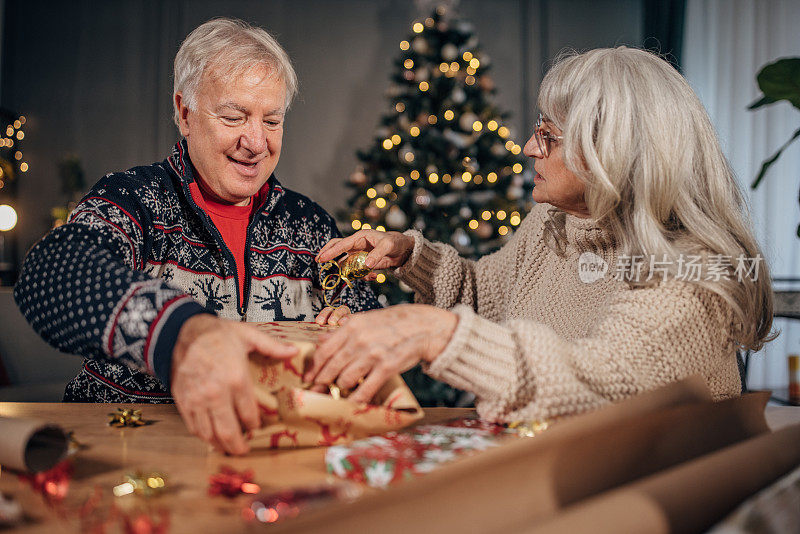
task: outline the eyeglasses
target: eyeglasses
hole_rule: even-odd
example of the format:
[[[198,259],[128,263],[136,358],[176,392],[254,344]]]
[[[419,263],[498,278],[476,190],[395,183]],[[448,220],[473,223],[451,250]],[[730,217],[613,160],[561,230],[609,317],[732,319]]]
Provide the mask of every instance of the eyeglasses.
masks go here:
[[[542,113],[539,113],[534,132],[534,136],[537,142],[538,147],[540,151],[545,158],[549,156],[551,144],[558,141],[563,140],[563,136],[557,136],[548,131],[543,130],[543,117]]]

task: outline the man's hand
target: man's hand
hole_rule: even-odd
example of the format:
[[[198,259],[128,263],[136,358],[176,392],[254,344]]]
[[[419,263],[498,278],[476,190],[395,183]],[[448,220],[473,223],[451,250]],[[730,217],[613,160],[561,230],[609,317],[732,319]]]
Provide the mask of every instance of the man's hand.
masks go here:
[[[352,313],[349,307],[343,305],[336,308],[327,305],[315,318],[315,322],[319,325],[323,326],[327,324],[335,326],[344,324],[347,317]]]
[[[192,316],[183,324],[173,351],[171,378],[171,391],[179,411],[189,431],[221,451],[232,454],[244,454],[250,451],[242,433],[260,428],[260,417],[247,363],[248,355],[255,352],[271,357],[284,359],[294,356],[297,351],[296,347],[284,344],[251,326],[205,314]]]

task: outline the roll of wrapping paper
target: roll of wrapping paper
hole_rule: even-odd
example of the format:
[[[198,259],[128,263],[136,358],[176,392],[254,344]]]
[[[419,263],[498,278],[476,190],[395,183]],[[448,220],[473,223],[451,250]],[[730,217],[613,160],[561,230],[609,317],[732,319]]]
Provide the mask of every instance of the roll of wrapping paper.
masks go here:
[[[58,463],[66,455],[68,448],[68,439],[64,431],[57,425],[33,419],[0,417],[0,463],[3,467],[19,471],[37,472],[49,469]]]

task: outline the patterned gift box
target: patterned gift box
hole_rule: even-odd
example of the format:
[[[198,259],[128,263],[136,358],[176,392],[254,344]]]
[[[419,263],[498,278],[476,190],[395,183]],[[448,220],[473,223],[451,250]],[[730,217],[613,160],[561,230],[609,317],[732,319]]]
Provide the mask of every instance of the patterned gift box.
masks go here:
[[[403,432],[389,432],[382,435],[356,441],[348,445],[331,446],[327,451],[325,460],[328,472],[344,478],[381,488],[400,480],[405,480],[431,471],[444,464],[461,457],[498,445],[504,440],[516,438],[517,432],[502,426],[471,418],[464,418],[437,425],[420,425]]]

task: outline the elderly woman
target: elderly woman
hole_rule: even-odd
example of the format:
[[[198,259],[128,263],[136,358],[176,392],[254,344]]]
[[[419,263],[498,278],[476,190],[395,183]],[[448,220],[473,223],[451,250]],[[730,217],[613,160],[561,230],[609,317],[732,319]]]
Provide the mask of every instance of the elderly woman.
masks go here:
[[[351,388],[364,379],[350,398],[367,401],[389,376],[421,362],[429,375],[477,395],[480,414],[497,420],[540,419],[589,410],[692,375],[701,375],[716,399],[739,395],[741,386],[736,361],[737,348],[758,349],[768,337],[772,319],[772,295],[769,276],[743,212],[743,202],[708,117],[689,85],[669,64],[649,52],[623,47],[595,50],[562,58],[545,76],[539,94],[540,119],[523,152],[534,159],[536,204],[507,245],[478,261],[463,260],[451,246],[427,241],[416,231],[384,233],[368,230],[326,244],[317,259],[325,262],[345,251],[369,250],[367,264],[376,269],[396,268],[396,274],[416,291],[416,303],[353,315],[319,347],[307,378]],[[595,277],[579,270],[594,265]]]

